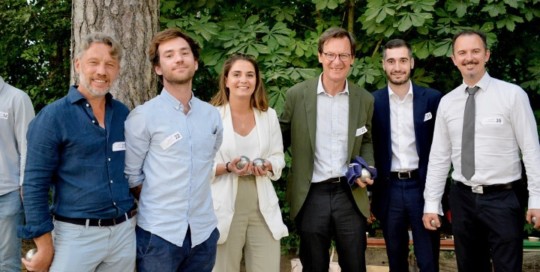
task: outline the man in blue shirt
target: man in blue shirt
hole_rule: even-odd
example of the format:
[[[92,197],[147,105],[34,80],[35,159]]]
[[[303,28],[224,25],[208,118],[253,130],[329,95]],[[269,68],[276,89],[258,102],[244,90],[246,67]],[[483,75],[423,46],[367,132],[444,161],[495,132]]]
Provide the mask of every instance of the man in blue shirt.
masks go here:
[[[214,173],[213,162],[216,153],[222,142],[222,127],[220,115],[214,107],[193,96],[192,87],[193,76],[198,67],[199,47],[193,39],[176,29],[167,29],[157,34],[151,42],[149,53],[154,70],[161,80],[164,87],[160,95],[133,110],[126,122],[126,172],[130,186],[139,196],[139,213],[136,231],[137,241],[137,271],[211,271],[214,266],[218,239],[217,221],[213,208],[210,185]]]
[[[89,34],[82,40],[74,62],[80,85],[71,87],[67,96],[45,107],[30,124],[27,136],[28,142],[28,156],[23,187],[23,200],[26,216],[26,225],[20,229],[20,236],[27,239],[33,238],[38,250],[31,260],[21,260],[29,271],[133,271],[135,254],[134,215],[134,201],[123,173],[125,157],[124,122],[129,112],[126,106],[112,98],[108,91],[120,72],[121,47],[113,38],[100,33]],[[49,191],[52,186],[52,208],[49,209]]]

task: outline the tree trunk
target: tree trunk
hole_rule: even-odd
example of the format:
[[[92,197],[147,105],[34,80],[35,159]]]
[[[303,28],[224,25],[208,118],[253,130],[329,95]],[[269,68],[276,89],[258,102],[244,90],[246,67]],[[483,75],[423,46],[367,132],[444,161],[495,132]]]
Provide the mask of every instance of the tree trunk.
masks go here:
[[[145,102],[157,94],[157,80],[152,70],[152,66],[148,58],[148,45],[152,37],[158,31],[159,7],[159,0],[125,0],[121,1],[107,0],[72,0],[72,24],[71,45],[72,59],[76,48],[82,37],[93,32],[103,32],[116,38],[123,48],[123,54],[121,62],[121,69],[117,84],[110,90],[114,97],[124,103],[130,108]],[[76,82],[75,70],[72,63],[71,72],[71,81]]]

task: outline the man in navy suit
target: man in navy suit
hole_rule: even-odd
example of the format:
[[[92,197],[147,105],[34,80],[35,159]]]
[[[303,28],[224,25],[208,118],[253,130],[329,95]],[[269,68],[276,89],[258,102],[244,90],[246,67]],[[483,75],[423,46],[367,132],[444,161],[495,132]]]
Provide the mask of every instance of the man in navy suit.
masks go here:
[[[422,222],[424,201],[423,194],[437,108],[442,95],[439,91],[412,84],[410,77],[414,64],[410,45],[400,38],[389,41],[384,47],[382,64],[388,80],[388,86],[374,92],[375,103],[372,122],[375,165],[378,171],[378,176],[372,188],[372,213],[380,220],[386,245],[390,271],[408,271],[409,237],[408,233],[409,227],[413,231],[414,251],[420,271],[438,271],[439,245],[439,232],[426,230]]]

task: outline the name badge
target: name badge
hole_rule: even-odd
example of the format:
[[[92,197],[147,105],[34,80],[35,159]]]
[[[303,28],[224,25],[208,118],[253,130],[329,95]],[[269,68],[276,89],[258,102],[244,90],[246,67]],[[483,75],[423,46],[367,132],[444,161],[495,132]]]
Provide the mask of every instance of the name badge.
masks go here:
[[[175,133],[169,136],[160,143],[161,148],[164,150],[168,149],[170,147],[175,143],[182,139],[183,138],[180,132],[175,132]]]
[[[126,150],[126,146],[125,142],[117,142],[113,143],[112,147],[112,151],[115,152],[120,151],[124,151]]]
[[[8,113],[6,112],[0,112],[0,119],[6,119],[7,121],[8,117]]]
[[[424,122],[425,122],[432,119],[433,116],[432,116],[431,112],[429,112],[425,114],[424,118]]]
[[[359,136],[365,134],[367,132],[367,128],[364,126],[362,127],[357,129],[356,132],[356,136]]]
[[[487,117],[489,118],[485,118],[482,120],[482,124],[487,125],[503,125],[504,123],[504,119],[501,117]]]

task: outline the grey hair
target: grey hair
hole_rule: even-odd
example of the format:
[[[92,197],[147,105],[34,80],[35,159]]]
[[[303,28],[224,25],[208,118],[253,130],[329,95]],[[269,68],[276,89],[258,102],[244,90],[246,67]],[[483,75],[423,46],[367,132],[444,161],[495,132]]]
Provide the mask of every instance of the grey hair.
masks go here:
[[[91,33],[85,36],[81,41],[77,49],[76,58],[80,58],[87,49],[94,43],[101,43],[110,46],[111,48],[109,52],[113,58],[116,58],[120,63],[122,55],[122,49],[120,45],[113,37],[103,33],[99,32],[94,32],[96,33]]]

